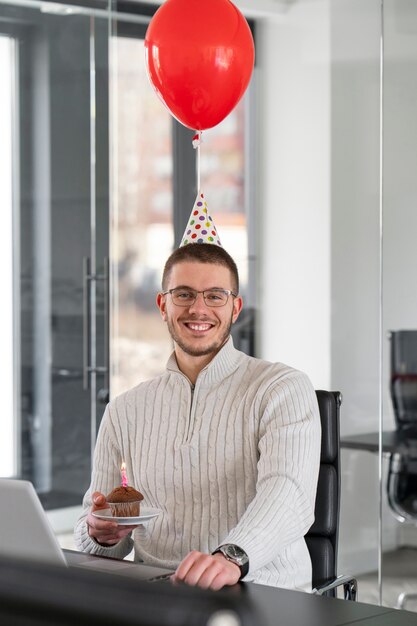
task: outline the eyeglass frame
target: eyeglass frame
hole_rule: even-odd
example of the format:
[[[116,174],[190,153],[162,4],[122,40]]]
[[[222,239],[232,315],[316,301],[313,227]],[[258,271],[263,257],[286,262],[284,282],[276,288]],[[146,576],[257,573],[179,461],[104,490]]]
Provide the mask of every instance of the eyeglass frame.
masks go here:
[[[165,295],[170,294],[171,296],[172,303],[176,306],[183,308],[189,307],[195,304],[199,293],[203,294],[203,298],[205,305],[211,308],[221,308],[227,305],[230,296],[235,298],[239,296],[231,290],[220,288],[214,288],[203,290],[196,290],[190,287],[185,286],[183,287],[179,286],[166,291],[161,293],[161,295]],[[194,292],[195,294],[194,300],[190,303],[184,304],[177,304],[173,299],[172,292],[180,289],[189,290],[190,292]],[[225,303],[218,305],[208,304],[204,294],[207,292],[215,292],[217,291],[227,295],[227,299]]]

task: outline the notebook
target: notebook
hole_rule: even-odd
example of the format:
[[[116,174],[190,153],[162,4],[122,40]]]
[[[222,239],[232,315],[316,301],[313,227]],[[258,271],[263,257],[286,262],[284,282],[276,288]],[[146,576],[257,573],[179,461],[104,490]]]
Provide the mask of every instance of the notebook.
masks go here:
[[[150,566],[137,566],[134,562],[98,557],[69,551],[63,552],[53,531],[37,494],[31,482],[23,480],[0,478],[0,555],[9,557],[46,562],[64,566],[79,567],[109,572],[143,580],[161,580],[167,577],[167,570],[162,568]]]

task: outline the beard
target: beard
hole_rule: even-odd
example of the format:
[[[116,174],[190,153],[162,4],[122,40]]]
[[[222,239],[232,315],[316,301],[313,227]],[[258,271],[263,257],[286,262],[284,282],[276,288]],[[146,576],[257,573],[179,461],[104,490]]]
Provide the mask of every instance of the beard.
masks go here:
[[[167,324],[168,330],[173,340],[183,352],[191,356],[199,357],[200,356],[205,356],[213,353],[217,353],[227,340],[230,334],[232,323],[232,314],[231,317],[224,327],[221,335],[210,343],[204,346],[197,346],[193,345],[192,341],[188,341],[180,337],[170,319],[167,319]]]

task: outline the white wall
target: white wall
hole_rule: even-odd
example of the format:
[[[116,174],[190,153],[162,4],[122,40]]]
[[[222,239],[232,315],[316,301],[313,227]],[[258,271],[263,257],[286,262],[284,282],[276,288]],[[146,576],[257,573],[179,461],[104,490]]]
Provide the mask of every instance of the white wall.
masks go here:
[[[286,362],[309,373],[316,387],[328,388],[330,383],[330,88],[330,43],[329,0],[317,2],[296,2],[279,21],[262,21],[257,33],[257,54],[260,71],[259,116],[261,125],[259,185],[261,273],[259,289],[260,312],[259,335],[259,352],[263,358]]]

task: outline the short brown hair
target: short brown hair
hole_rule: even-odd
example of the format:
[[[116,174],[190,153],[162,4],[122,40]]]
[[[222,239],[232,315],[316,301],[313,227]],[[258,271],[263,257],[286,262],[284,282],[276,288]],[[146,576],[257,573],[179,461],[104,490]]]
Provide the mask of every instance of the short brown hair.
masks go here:
[[[230,270],[232,277],[232,288],[237,295],[239,291],[239,279],[238,270],[235,262],[231,256],[221,247],[214,244],[202,243],[200,244],[194,243],[182,246],[172,252],[165,264],[162,279],[162,290],[166,289],[170,273],[174,265],[179,263],[188,261],[195,262],[220,265],[226,267]]]

